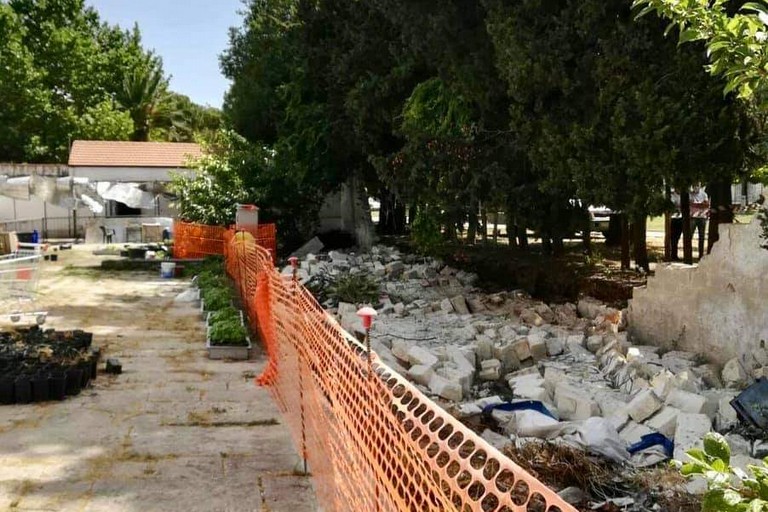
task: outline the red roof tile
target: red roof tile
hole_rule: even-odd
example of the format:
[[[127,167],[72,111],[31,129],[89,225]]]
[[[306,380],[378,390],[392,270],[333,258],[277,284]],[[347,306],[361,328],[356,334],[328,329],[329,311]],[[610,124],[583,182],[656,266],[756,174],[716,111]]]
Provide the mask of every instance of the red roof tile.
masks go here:
[[[75,167],[157,167],[176,168],[187,167],[189,158],[201,157],[202,151],[199,145],[194,143],[137,142],[111,141],[94,141],[76,140],[72,146],[69,159],[69,165]]]

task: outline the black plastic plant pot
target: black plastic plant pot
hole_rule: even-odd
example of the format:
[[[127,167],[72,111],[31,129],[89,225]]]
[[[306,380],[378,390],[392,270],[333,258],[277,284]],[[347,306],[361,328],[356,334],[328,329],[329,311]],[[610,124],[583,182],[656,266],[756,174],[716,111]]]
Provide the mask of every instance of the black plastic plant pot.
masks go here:
[[[93,356],[92,356],[89,362],[90,366],[91,378],[93,380],[95,380],[97,375],[98,369],[98,361],[97,357]]]
[[[31,379],[32,393],[33,402],[44,402],[50,400],[49,383],[49,379],[47,374],[38,374]]]
[[[13,377],[4,377],[0,379],[0,404],[5,405],[14,404],[14,388],[15,386]]]
[[[82,372],[81,386],[83,389],[87,387],[92,377],[91,368],[91,363],[88,361],[84,361],[80,363],[79,362],[78,367]]]
[[[82,370],[76,367],[70,367],[66,372],[66,395],[73,396],[78,394],[81,392],[82,384]]]
[[[49,395],[51,400],[64,400],[66,395],[66,387],[67,381],[65,371],[56,371],[51,373],[49,380]]]
[[[30,377],[25,375],[21,375],[16,378],[14,384],[14,392],[15,402],[18,404],[26,404],[32,402],[32,389]]]

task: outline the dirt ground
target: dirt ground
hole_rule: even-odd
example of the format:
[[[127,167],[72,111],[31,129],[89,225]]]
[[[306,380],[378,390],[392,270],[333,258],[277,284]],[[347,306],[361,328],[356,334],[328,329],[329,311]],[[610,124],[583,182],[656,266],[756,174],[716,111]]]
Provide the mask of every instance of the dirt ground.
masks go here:
[[[135,272],[104,272],[90,268],[104,258],[91,255],[91,246],[61,252],[58,263],[46,262],[40,284],[39,306],[50,312],[46,326],[61,329],[80,328],[94,333],[94,346],[101,346],[106,357],[120,358],[124,374],[110,377],[101,372],[92,387],[65,401],[34,405],[0,407],[0,510],[145,512],[152,511],[289,511],[293,512],[316,511],[310,479],[295,473],[300,463],[281,418],[268,393],[252,383],[266,362],[259,354],[247,362],[208,361],[204,347],[204,326],[194,305],[174,303],[174,297],[189,284],[179,280],[162,280],[154,274]]]

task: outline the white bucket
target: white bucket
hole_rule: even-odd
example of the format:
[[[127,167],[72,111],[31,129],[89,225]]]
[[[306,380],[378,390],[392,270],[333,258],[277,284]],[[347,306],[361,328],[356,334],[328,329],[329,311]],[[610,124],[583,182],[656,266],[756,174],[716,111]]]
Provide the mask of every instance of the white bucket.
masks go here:
[[[172,262],[162,262],[160,266],[160,270],[161,278],[173,278],[175,273],[176,263]]]

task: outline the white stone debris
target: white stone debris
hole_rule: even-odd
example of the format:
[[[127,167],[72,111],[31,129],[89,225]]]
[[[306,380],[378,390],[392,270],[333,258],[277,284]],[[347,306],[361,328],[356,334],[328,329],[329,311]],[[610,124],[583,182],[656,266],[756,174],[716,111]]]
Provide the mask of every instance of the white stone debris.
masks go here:
[[[708,362],[707,355],[636,344],[627,335],[627,314],[586,296],[575,304],[544,304],[520,290],[488,294],[474,288],[478,276],[453,268],[438,260],[404,254],[390,247],[376,246],[366,255],[335,250],[323,255],[313,240],[301,262],[302,280],[310,281],[323,274],[333,277],[347,273],[365,273],[380,286],[380,296],[375,306],[379,314],[371,331],[371,342],[381,361],[442,403],[451,402],[451,410],[460,418],[478,416],[486,406],[507,401],[539,401],[562,422],[585,422],[597,417],[627,445],[639,442],[643,435],[658,432],[675,441],[675,458],[679,458],[713,428],[726,432],[735,427],[739,421],[731,402],[738,392],[759,377],[768,376],[768,350],[762,348],[728,362],[723,368]],[[341,326],[360,339],[364,333],[361,320],[356,313],[360,304],[340,302],[333,311]],[[768,441],[749,444],[731,435],[741,458],[768,456]],[[521,443],[527,436],[518,437],[509,421],[534,416],[494,410],[492,416]],[[631,459],[634,464],[647,465],[664,459],[662,452],[650,450]],[[487,430],[483,436],[500,448],[513,440]]]

